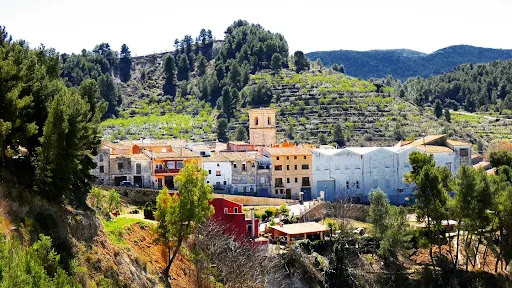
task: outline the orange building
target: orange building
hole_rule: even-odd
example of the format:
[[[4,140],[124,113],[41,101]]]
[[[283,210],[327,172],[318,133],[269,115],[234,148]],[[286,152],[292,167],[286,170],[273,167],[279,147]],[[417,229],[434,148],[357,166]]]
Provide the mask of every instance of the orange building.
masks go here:
[[[263,154],[270,158],[272,165],[272,183],[271,196],[292,199],[300,199],[301,191],[306,199],[310,199],[312,178],[312,154],[310,150],[306,148],[285,143],[280,147],[265,148]]]

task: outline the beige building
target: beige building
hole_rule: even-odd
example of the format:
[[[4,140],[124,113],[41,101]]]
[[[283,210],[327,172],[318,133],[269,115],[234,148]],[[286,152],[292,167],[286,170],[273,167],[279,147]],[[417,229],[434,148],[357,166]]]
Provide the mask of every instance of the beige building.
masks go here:
[[[275,109],[267,108],[261,108],[257,109],[249,109],[249,133],[250,143],[256,147],[270,147],[276,144],[276,113]]]
[[[271,159],[272,167],[272,183],[271,181],[272,188],[269,196],[291,199],[300,199],[301,191],[306,197],[306,199],[310,199],[312,178],[312,154],[310,150],[306,148],[298,146],[287,146],[283,147],[264,148],[264,154]]]

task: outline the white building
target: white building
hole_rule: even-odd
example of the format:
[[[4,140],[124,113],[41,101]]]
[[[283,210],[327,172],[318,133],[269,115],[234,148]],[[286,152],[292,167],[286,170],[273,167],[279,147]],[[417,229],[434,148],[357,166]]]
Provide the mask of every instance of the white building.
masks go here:
[[[204,157],[202,159],[202,169],[206,170],[208,174],[207,173],[206,183],[213,185],[216,190],[223,190],[229,187],[232,183],[232,165],[230,159],[221,153],[211,153],[210,156]]]
[[[414,185],[403,182],[403,176],[411,170],[408,160],[410,153],[414,151],[433,154],[437,165],[447,166],[454,175],[463,164],[470,165],[471,153],[471,144],[449,140],[443,135],[432,135],[410,142],[403,141],[392,147],[353,147],[338,149],[323,147],[313,150],[313,175],[312,198],[320,197],[320,191],[324,191],[325,200],[330,201],[350,197],[357,199],[363,202],[368,202],[368,195],[371,190],[379,188],[388,195],[391,202],[396,204],[405,202],[407,197],[412,196]]]

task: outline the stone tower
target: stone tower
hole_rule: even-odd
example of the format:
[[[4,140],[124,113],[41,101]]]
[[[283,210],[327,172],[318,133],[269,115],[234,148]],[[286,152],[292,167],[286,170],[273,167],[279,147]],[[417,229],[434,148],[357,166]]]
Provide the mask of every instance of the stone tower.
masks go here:
[[[250,144],[251,144],[257,147],[268,147],[276,144],[276,113],[275,109],[267,108],[261,108],[257,109],[253,109],[249,110],[249,132]]]

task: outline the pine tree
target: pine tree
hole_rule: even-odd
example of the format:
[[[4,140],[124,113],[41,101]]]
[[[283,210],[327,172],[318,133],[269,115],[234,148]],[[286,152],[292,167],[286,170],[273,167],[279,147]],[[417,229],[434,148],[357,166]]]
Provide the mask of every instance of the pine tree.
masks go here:
[[[449,110],[449,109],[446,108],[444,111],[444,115],[447,122],[451,122],[451,114]]]
[[[280,54],[276,53],[274,53],[271,60],[271,64],[272,70],[275,74],[279,73],[282,67],[282,58]]]
[[[243,126],[238,126],[236,130],[235,131],[235,140],[238,141],[247,141],[248,138],[246,130]]]
[[[434,115],[438,118],[440,118],[443,114],[443,107],[441,101],[438,99],[437,98],[434,104]]]
[[[127,45],[123,44],[121,48],[120,54],[119,65],[119,76],[121,81],[123,82],[127,82],[130,80],[131,76],[131,64],[132,62],[131,57],[131,53]]]
[[[333,137],[333,141],[337,143],[340,146],[344,146],[345,144],[345,138],[343,129],[341,125],[342,124],[336,123],[333,128],[332,137]]]
[[[296,51],[294,54],[294,64],[296,73],[300,73],[300,72],[305,70],[309,70],[309,60],[307,59],[302,51]]]
[[[228,121],[226,119],[222,118],[219,118],[217,122],[217,139],[221,142],[227,142],[228,139],[227,134]]]
[[[196,59],[197,67],[197,75],[199,76],[203,76],[206,72],[207,61],[205,57],[200,53],[199,54]]]
[[[177,78],[178,81],[187,80],[189,79],[189,72],[190,68],[189,61],[187,56],[183,54],[181,54],[178,59]]]
[[[176,68],[174,58],[172,55],[167,55],[164,59],[163,70],[164,68],[165,78],[165,82],[163,88],[164,94],[167,95],[175,95],[176,93],[176,86],[175,82]]]

